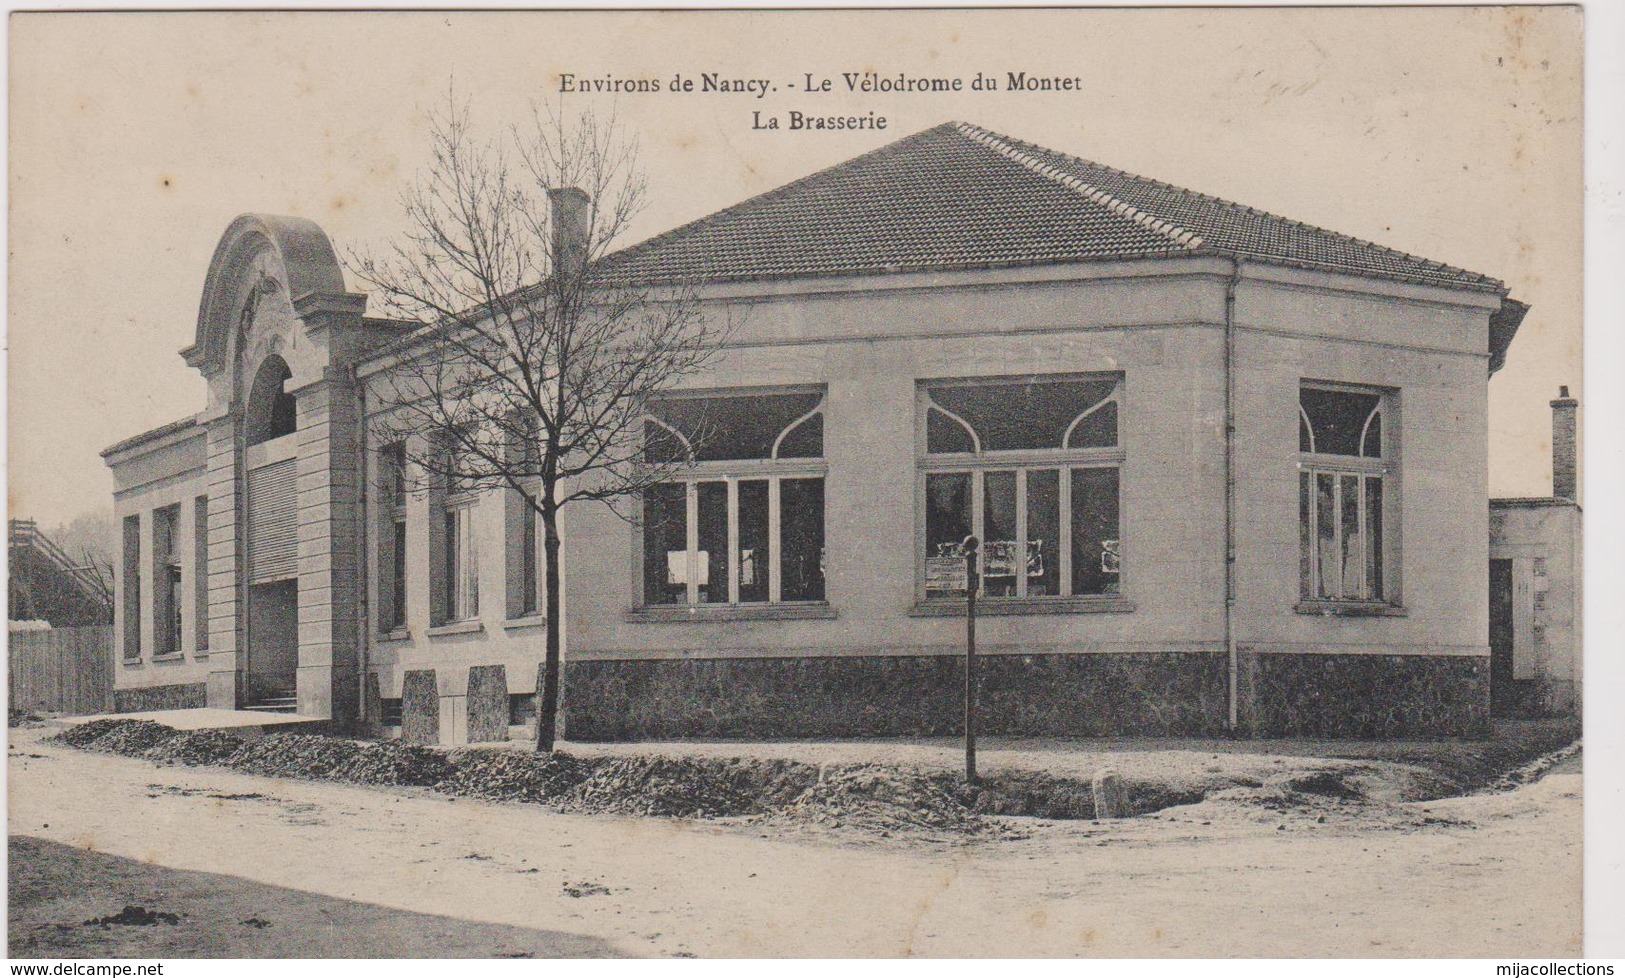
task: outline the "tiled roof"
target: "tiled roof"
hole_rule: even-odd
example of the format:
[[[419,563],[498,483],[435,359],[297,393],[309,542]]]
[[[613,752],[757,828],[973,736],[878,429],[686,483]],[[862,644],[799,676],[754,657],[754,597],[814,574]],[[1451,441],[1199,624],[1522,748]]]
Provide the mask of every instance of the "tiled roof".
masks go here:
[[[1029,144],[965,123],[945,123],[804,178],[606,257],[598,268],[617,280],[744,279],[1050,264],[1092,260],[1213,254],[1238,256],[1265,262],[1503,293],[1503,284],[1487,277]]]

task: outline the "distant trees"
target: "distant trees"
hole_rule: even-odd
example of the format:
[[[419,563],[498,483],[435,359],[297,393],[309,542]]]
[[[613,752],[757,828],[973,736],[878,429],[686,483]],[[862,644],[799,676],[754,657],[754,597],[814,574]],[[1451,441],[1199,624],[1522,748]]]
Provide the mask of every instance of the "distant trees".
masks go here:
[[[94,579],[95,585],[111,609],[113,598],[115,559],[116,522],[111,511],[96,511],[78,516],[66,523],[60,524],[47,534],[68,557]]]

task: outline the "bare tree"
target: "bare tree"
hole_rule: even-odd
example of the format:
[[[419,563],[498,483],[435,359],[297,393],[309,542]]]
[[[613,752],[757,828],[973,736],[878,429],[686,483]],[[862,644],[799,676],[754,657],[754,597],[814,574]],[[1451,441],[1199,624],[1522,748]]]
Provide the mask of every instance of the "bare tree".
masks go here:
[[[346,262],[388,314],[426,324],[403,342],[382,382],[386,403],[379,435],[401,445],[405,461],[427,478],[408,491],[512,491],[539,517],[543,529],[546,648],[537,695],[537,750],[553,750],[560,683],[560,515],[570,503],[600,501],[630,520],[624,501],[670,476],[673,466],[643,458],[643,431],[648,401],[707,364],[727,332],[702,315],[693,283],[650,286],[618,278],[604,257],[645,203],[646,181],[638,165],[636,140],[613,118],[588,111],[573,117],[533,107],[529,126],[515,126],[503,140],[477,137],[467,108],[452,96],[431,121],[432,164],[401,197],[410,230],[382,254],[352,253]]]
[[[115,561],[113,549],[117,526],[111,510],[98,510],[75,517],[68,523],[59,524],[48,536],[71,561],[75,573],[79,575],[95,593],[99,602],[104,606],[108,620],[112,618]]]

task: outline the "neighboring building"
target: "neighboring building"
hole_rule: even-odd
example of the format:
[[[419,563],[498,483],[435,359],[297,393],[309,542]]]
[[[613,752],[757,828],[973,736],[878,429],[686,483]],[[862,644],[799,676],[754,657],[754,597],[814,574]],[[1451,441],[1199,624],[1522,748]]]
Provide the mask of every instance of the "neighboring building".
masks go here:
[[[102,570],[92,565],[87,554],[75,559],[39,530],[34,520],[12,518],[9,522],[8,615],[11,622],[44,622],[50,629],[109,624],[112,619],[112,601],[108,582]]]
[[[1582,523],[1577,476],[1577,403],[1564,386],[1552,403],[1552,497],[1540,498],[1506,498],[1490,500],[1490,634],[1494,714],[1500,716],[1539,716],[1579,714],[1582,667]]]
[[[101,712],[113,705],[112,623],[113,606],[109,580],[110,568],[97,566],[95,554],[71,555],[42,531],[32,519],[9,520],[7,680],[8,708],[14,712],[52,712],[78,714]]]
[[[1490,718],[1486,389],[1526,311],[1498,281],[959,124],[930,129],[609,256],[602,274],[649,283],[701,278],[708,308],[739,321],[724,357],[650,410],[649,451],[679,451],[703,412],[711,436],[685,475],[645,495],[637,527],[583,503],[566,510],[566,737],[922,735],[958,730],[963,600],[935,589],[926,564],[974,532],[984,544],[983,701],[990,734],[1477,735]],[[210,265],[189,362],[209,380],[208,405],[199,415],[109,448],[125,553],[118,582],[119,686],[130,703],[238,706],[285,699],[306,715],[393,723],[446,740],[491,736],[490,696],[507,696],[520,720],[541,658],[536,525],[504,494],[406,493],[401,451],[370,436],[392,369],[380,350],[406,327],[364,317],[365,296],[347,293],[330,243],[311,221],[244,215],[229,226]]]

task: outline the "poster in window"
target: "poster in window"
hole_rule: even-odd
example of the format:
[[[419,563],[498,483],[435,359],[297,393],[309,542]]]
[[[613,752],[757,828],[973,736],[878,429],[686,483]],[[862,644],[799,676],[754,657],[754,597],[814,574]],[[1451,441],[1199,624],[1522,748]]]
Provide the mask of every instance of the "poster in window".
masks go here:
[[[1101,540],[1102,547],[1101,558],[1101,572],[1108,574],[1119,574],[1121,557],[1120,541],[1115,539]]]

